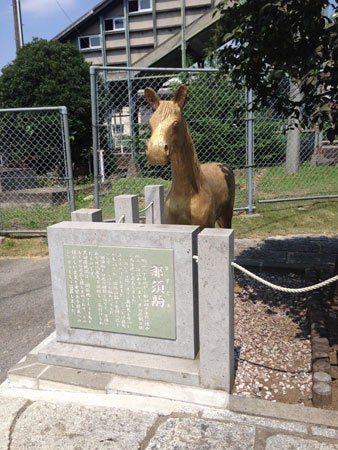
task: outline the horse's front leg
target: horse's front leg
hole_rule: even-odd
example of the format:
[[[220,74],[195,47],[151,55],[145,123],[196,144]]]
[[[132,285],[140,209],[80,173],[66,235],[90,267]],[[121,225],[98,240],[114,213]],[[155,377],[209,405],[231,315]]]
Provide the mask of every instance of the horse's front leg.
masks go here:
[[[167,224],[191,224],[191,217],[190,206],[189,208],[190,203],[187,198],[183,197],[171,196],[169,192],[166,198],[165,203],[165,212],[164,210],[165,222]]]
[[[198,194],[192,197],[191,201],[192,223],[199,225],[203,228],[213,228],[215,225],[215,219],[216,221],[215,213],[213,205],[212,197],[208,191],[201,190]]]

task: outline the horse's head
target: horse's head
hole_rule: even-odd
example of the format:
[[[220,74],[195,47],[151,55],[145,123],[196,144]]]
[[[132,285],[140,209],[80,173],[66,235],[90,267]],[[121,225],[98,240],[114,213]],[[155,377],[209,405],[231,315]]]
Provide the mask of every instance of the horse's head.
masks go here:
[[[182,110],[187,98],[187,89],[185,85],[181,85],[176,89],[173,100],[167,101],[161,100],[157,93],[151,88],[145,88],[145,97],[147,101],[152,108],[154,112],[149,122],[151,130],[151,136],[147,144],[146,155],[150,163],[154,165],[163,165],[167,163],[174,150],[180,143],[183,139],[185,130],[184,120],[182,116]]]

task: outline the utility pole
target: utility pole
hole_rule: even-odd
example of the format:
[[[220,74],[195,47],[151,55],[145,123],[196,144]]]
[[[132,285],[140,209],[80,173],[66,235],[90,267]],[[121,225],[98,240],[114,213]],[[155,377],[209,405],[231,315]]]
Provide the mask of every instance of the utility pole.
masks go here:
[[[21,11],[20,0],[12,0],[14,23],[15,34],[16,48],[17,52],[23,45],[24,44],[23,39],[23,34],[21,16]]]

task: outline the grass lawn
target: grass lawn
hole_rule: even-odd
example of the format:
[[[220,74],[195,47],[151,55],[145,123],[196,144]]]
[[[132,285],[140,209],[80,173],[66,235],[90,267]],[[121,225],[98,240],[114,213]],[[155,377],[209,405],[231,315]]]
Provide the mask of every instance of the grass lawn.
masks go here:
[[[246,213],[234,214],[233,225],[236,238],[265,238],[278,235],[303,234],[309,234],[330,235],[338,233],[338,199],[331,199],[329,200],[308,200],[293,202],[262,204],[258,204],[255,213],[251,219]]]
[[[269,204],[258,204],[256,214],[252,217],[244,213],[234,213],[233,226],[235,234],[235,238],[265,238],[278,235],[303,234],[309,234],[330,235],[338,233],[338,199],[333,199],[329,200],[310,201]],[[43,237],[20,238],[6,237],[0,245],[0,257],[25,257],[48,256],[47,238]]]
[[[322,200],[309,200],[263,204],[256,203],[256,214],[252,218],[244,212],[234,212],[233,226],[236,238],[262,238],[279,235],[298,234],[313,234],[328,235],[338,233],[338,199],[326,199]],[[255,199],[293,196],[318,195],[338,193],[338,176],[337,167],[311,167],[303,164],[298,174],[286,176],[285,171],[282,167],[275,167],[268,169],[257,169],[255,173]],[[57,206],[22,208],[7,208],[2,210],[2,225],[4,229],[33,229],[42,230],[54,223],[69,219],[69,212],[67,204]],[[103,191],[102,200],[104,219],[114,219],[114,197],[123,194],[140,194],[146,185],[157,184],[163,184],[167,190],[171,182],[160,179],[148,178],[136,178],[130,179],[122,178],[111,182]],[[0,246],[0,257],[47,256],[48,252],[46,238],[17,238],[11,237],[3,240]],[[239,171],[236,175],[236,206],[244,206],[246,202],[246,179],[244,171]],[[93,191],[76,191],[76,208],[94,208]],[[145,206],[142,194],[140,200],[140,210]]]

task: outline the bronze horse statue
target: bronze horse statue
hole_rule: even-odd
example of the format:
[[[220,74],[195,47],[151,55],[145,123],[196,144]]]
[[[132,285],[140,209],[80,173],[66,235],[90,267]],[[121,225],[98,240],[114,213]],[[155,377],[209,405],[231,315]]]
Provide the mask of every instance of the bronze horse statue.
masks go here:
[[[165,223],[170,224],[191,224],[209,228],[214,227],[216,222],[221,228],[231,228],[235,191],[235,183],[233,171],[224,164],[214,162],[203,164],[199,163],[196,150],[194,146],[188,125],[183,116],[182,111],[187,99],[187,89],[185,85],[181,85],[176,89],[173,100],[167,101],[161,100],[157,93],[151,88],[145,88],[145,98],[154,111],[150,119],[151,136],[147,145],[146,155],[150,163],[154,165],[164,165],[171,159],[172,177],[172,184],[165,201]]]

